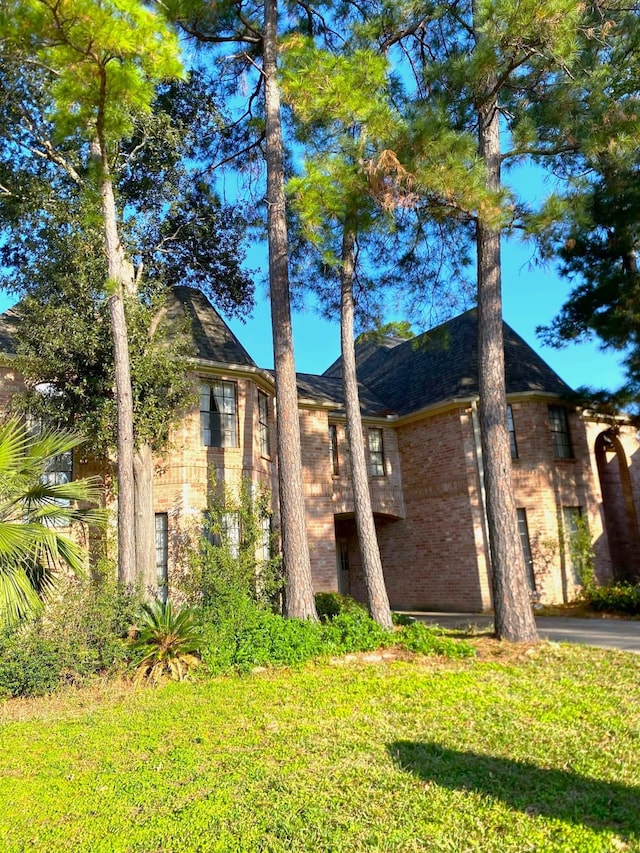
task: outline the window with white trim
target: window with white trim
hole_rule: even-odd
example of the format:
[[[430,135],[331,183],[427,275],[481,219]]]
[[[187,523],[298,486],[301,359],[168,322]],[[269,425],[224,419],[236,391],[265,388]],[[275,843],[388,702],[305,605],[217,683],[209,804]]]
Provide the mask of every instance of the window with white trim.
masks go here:
[[[517,514],[518,530],[526,568],[529,587],[531,592],[536,592],[536,585],[532,554],[528,526],[526,511],[524,508],[517,508]]]
[[[216,380],[207,384],[200,384],[200,405],[201,441],[203,445],[214,447],[238,447],[237,388],[237,383],[223,380]]]
[[[381,428],[369,428],[368,433],[369,463],[370,475],[374,477],[380,477],[385,476],[385,459],[384,454],[383,431]]]
[[[562,513],[565,555],[574,585],[582,585],[583,579],[584,560],[585,556],[581,547],[581,543],[586,535],[588,541],[588,533],[581,506],[562,506]]]
[[[53,486],[59,486],[68,484],[73,478],[73,451],[70,450],[55,456],[50,459],[45,470],[41,476],[41,481],[44,485]],[[66,498],[53,498],[52,502],[63,509],[71,506],[71,501]],[[49,518],[48,523],[54,526],[64,526],[66,522],[62,519],[57,519]]]
[[[232,511],[224,512],[220,518],[220,531],[213,529],[211,516],[207,510],[203,514],[202,533],[205,539],[212,545],[216,547],[226,547],[233,558],[239,557],[241,538],[240,512],[236,511]]]

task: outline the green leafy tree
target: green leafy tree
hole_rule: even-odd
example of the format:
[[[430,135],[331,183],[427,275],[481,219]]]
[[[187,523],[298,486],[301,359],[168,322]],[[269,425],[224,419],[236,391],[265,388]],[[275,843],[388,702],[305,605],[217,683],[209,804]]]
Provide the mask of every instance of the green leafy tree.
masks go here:
[[[576,282],[559,313],[548,327],[540,329],[546,342],[559,346],[595,336],[606,346],[624,353],[627,378],[626,387],[609,399],[609,403],[626,405],[638,401],[640,394],[640,275],[636,256],[640,245],[640,183],[637,163],[616,166],[599,175],[584,188],[576,192],[565,209],[566,215],[552,227],[546,237],[548,252],[560,258],[560,273]]]
[[[114,358],[118,430],[118,515],[119,577],[126,583],[136,583],[135,504],[133,402],[125,302],[136,298],[138,282],[121,234],[111,166],[119,140],[131,134],[136,116],[149,113],[156,86],[163,80],[182,75],[177,38],[158,17],[137,0],[125,0],[121,2],[13,0],[3,4],[0,20],[3,60],[15,68],[21,65],[34,66],[33,81],[37,85],[32,97],[25,103],[14,100],[14,144],[61,169],[71,180],[85,187],[93,199],[92,211],[100,226],[107,263],[107,289]],[[77,166],[84,166],[84,180]]]
[[[287,45],[283,85],[285,96],[292,102],[300,140],[306,147],[303,176],[289,181],[289,187],[307,238],[321,256],[326,278],[339,280],[342,370],[350,464],[356,524],[370,613],[379,624],[390,629],[392,621],[377,538],[368,481],[368,470],[357,382],[354,339],[356,256],[356,239],[364,231],[382,227],[385,216],[379,209],[372,186],[373,163],[385,150],[384,142],[398,127],[399,117],[391,108],[386,90],[386,60],[369,52],[361,51],[339,56],[315,48],[311,41],[297,40]]]
[[[78,574],[85,569],[85,550],[79,540],[70,535],[69,527],[80,525],[104,524],[104,513],[97,509],[79,507],[77,502],[95,504],[100,495],[98,482],[89,478],[67,482],[57,482],[47,475],[58,456],[72,452],[82,441],[76,436],[62,432],[45,432],[35,436],[24,425],[13,419],[0,424],[0,627],[5,627],[39,611],[44,597],[54,586],[56,575],[64,566]]]
[[[189,80],[157,85],[151,109],[132,118],[130,134],[113,146],[112,180],[121,239],[136,270],[136,292],[125,297],[128,353],[131,367],[134,444],[135,583],[147,591],[155,587],[155,549],[153,519],[153,452],[164,450],[171,424],[191,400],[192,389],[186,378],[187,358],[193,348],[187,324],[172,319],[165,306],[168,287],[185,282],[202,288],[223,311],[241,311],[252,302],[252,282],[242,267],[243,211],[222,205],[202,175],[202,161],[224,151],[223,119],[208,77],[195,73]],[[9,95],[2,117],[9,132],[0,144],[0,163],[13,165],[2,204],[4,240],[1,247],[4,285],[23,297],[19,309],[19,366],[31,391],[23,405],[50,422],[70,425],[92,437],[92,451],[106,460],[118,443],[119,396],[115,392],[112,305],[108,263],[104,249],[104,223],[93,182],[94,165],[71,138],[63,162],[73,165],[73,175],[32,152],[33,134],[12,112],[13,102]],[[23,80],[23,103],[35,103],[47,77],[37,76],[28,87]],[[44,139],[55,138],[55,128],[45,123],[40,134]],[[0,81],[7,87],[13,80],[8,72]],[[43,385],[52,392],[44,395],[37,392]]]

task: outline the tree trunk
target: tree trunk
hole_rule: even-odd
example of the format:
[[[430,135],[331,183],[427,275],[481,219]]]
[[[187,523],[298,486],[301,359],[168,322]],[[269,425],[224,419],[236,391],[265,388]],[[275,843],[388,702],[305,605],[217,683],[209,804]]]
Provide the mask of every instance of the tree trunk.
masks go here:
[[[265,97],[265,138],[267,182],[269,273],[274,352],[279,492],[283,557],[287,582],[286,599],[288,617],[317,620],[311,574],[304,505],[297,387],[294,361],[289,288],[287,235],[284,187],[283,151],[279,92],[277,82],[277,0],[264,0],[263,68]]]
[[[368,478],[368,471],[357,381],[354,336],[354,305],[353,290],[355,233],[347,218],[343,232],[341,282],[341,347],[348,445],[356,524],[370,614],[373,619],[388,630],[394,628],[386,589],[371,502]]]
[[[142,594],[145,599],[150,600],[156,597],[158,588],[156,564],[154,503],[153,498],[154,467],[152,450],[148,444],[143,444],[136,449],[134,456],[135,514],[135,549],[136,569]]]
[[[479,219],[477,225],[478,346],[479,394],[479,414],[492,568],[492,584],[496,634],[498,638],[518,642],[536,642],[538,636],[531,606],[523,553],[518,530],[516,509],[511,476],[511,457],[507,423],[501,283],[501,233],[498,227],[489,227]],[[484,161],[487,174],[487,190],[497,192],[500,187],[500,142],[497,98],[490,97],[478,107],[479,152]]]
[[[124,300],[127,293],[132,293],[135,287],[133,265],[126,260],[123,247],[118,235],[115,199],[105,150],[98,141],[92,144],[92,154],[101,170],[100,186],[109,282],[112,292],[109,298],[110,319],[114,350],[114,366],[117,403],[117,466],[118,488],[118,580],[133,587],[137,581],[135,558],[134,478],[133,461],[134,438],[133,433],[133,406],[128,339]]]

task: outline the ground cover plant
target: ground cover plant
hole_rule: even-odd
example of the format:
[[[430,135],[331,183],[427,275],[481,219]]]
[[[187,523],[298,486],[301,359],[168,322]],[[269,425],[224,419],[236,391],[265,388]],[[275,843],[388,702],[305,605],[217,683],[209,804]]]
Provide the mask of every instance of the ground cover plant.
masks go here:
[[[35,700],[13,700],[0,704],[0,849],[7,851],[126,853],[218,851],[479,851],[486,853],[541,851],[603,853],[640,850],[640,657],[628,654],[547,644],[517,648],[480,638],[481,657],[456,660],[433,658],[367,663],[361,657],[295,669],[272,669],[248,675],[169,684],[153,690],[111,685],[103,691],[76,691]]]

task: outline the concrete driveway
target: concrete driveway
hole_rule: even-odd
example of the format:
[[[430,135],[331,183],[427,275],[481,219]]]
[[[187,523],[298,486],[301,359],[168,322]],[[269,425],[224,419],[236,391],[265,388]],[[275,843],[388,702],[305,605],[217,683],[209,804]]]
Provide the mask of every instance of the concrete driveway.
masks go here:
[[[536,623],[541,637],[556,642],[568,642],[627,651],[640,654],[640,621],[599,618],[588,619],[568,617],[536,617]],[[429,624],[437,624],[443,627],[465,629],[473,625],[479,628],[490,628],[493,624],[493,617],[481,614],[449,613],[412,613],[412,615]]]

